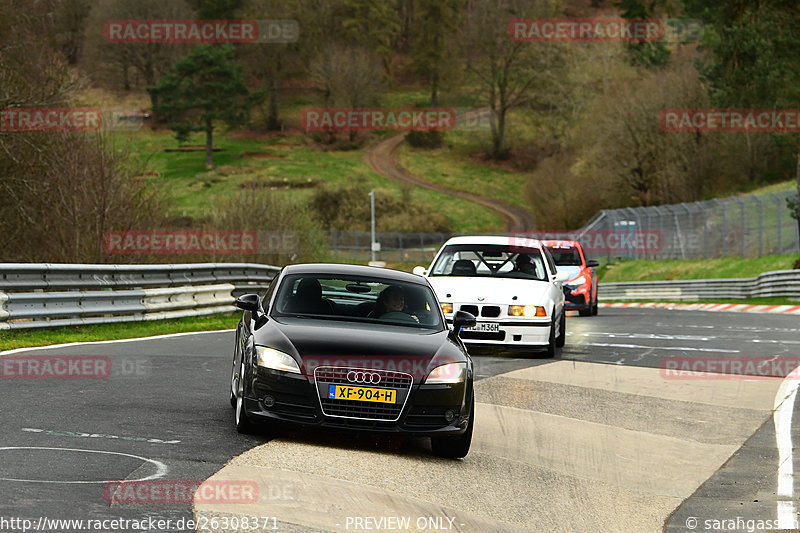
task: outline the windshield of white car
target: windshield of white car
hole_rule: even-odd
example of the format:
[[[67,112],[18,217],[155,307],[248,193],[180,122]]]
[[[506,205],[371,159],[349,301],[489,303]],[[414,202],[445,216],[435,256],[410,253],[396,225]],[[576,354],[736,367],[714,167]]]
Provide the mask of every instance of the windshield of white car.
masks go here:
[[[370,277],[333,275],[297,274],[287,276],[281,281],[272,310],[272,315],[278,317],[295,317],[324,319],[363,323],[370,322],[440,330],[444,329],[436,298],[429,287],[418,284]]]
[[[581,266],[582,263],[579,251],[576,247],[547,247],[552,256],[554,261],[557,266]]]
[[[446,246],[436,260],[430,271],[430,276],[457,276],[526,279],[546,281],[548,276],[543,256],[539,248],[523,248],[511,245],[500,245],[462,244]]]

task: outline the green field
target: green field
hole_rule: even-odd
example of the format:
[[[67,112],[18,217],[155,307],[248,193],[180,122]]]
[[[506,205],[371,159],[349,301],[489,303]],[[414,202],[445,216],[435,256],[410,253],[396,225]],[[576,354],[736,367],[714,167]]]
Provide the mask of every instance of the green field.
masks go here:
[[[465,158],[457,151],[446,148],[423,150],[415,150],[404,144],[400,150],[400,162],[411,173],[421,177],[432,183],[456,190],[466,191],[478,195],[489,197],[526,208],[530,207],[523,192],[528,178],[527,174],[500,169]]]
[[[163,191],[170,203],[169,217],[189,216],[197,218],[209,215],[215,203],[244,189],[271,189],[292,198],[309,199],[316,188],[329,184],[344,184],[360,178],[371,188],[388,191],[399,197],[403,192],[403,185],[377,175],[364,161],[365,149],[346,151],[322,151],[309,144],[303,135],[258,139],[246,138],[236,134],[216,134],[214,145],[224,151],[214,153],[215,169],[205,169],[205,152],[165,152],[165,149],[174,149],[179,146],[171,132],[164,130],[155,131],[146,128],[133,133],[116,133],[115,140],[119,146],[127,146],[139,161],[146,166],[145,176],[149,183]],[[412,199],[444,213],[450,221],[454,232],[472,232],[496,230],[502,227],[501,219],[489,210],[450,195],[424,189],[416,189],[411,192]],[[202,145],[205,139],[199,134],[190,137],[189,145]]]

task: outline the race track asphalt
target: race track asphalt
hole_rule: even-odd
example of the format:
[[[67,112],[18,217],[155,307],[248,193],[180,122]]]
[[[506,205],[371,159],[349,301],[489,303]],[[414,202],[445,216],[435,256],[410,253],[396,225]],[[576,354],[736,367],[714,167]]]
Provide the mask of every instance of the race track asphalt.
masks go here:
[[[568,317],[568,343],[556,360],[476,351],[476,427],[471,453],[461,462],[434,458],[425,439],[401,440],[360,434],[284,431],[275,436],[236,434],[227,392],[234,332],[219,332],[33,350],[3,356],[81,355],[110,363],[111,373],[92,379],[17,379],[4,373],[0,382],[2,433],[0,448],[0,532],[22,531],[23,518],[38,526],[40,518],[88,520],[124,518],[144,522],[108,531],[188,531],[186,520],[200,519],[213,531],[335,531],[664,531],[710,531],[729,520],[726,531],[748,530],[748,520],[785,520],[794,513],[793,492],[797,417],[793,417],[792,380],[747,378],[726,374],[698,379],[666,372],[664,362],[758,360],[785,374],[800,363],[800,323],[793,316],[638,309],[603,309],[597,317]],[[107,482],[150,478],[198,483],[208,480],[246,480],[259,486],[257,503],[147,504],[109,503]],[[271,518],[257,527],[229,527],[243,516]],[[39,531],[87,531],[74,525],[44,523]],[[172,520],[168,527],[155,527],[155,519]]]

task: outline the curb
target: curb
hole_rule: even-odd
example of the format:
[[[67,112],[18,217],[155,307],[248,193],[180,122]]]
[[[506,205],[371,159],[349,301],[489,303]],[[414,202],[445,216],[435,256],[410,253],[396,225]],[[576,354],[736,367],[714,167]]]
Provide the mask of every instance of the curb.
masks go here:
[[[800,315],[800,305],[759,305],[737,304],[712,304],[708,303],[704,304],[700,303],[689,304],[657,302],[647,302],[645,303],[635,302],[633,303],[599,303],[598,306],[606,308],[664,308],[674,310],[711,311],[762,313],[791,314]]]

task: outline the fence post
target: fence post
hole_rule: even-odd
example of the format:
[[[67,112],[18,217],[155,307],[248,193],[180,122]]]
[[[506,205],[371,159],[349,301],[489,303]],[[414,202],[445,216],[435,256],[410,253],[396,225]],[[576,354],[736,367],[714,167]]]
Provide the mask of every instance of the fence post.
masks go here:
[[[708,214],[707,206],[698,202],[697,203],[700,207],[701,212],[703,216],[703,249],[702,256],[704,260],[707,255],[707,247],[708,245],[707,240],[708,230],[708,226],[707,222]]]
[[[689,239],[690,257],[692,257],[691,252],[694,240],[694,231],[693,214],[686,203],[682,203],[678,205],[680,205],[687,213],[689,217],[689,228],[688,233]]]
[[[725,203],[719,199],[715,199],[714,202],[721,206],[722,212],[721,235],[722,253],[722,257],[725,257],[727,254],[727,246],[726,242],[727,234],[727,228]]]
[[[399,260],[400,262],[404,261],[404,256],[403,239],[403,235],[402,233],[398,233],[398,240],[399,256]]]
[[[777,236],[777,245],[776,254],[782,254],[781,235],[782,228],[781,211],[782,204],[781,199],[776,193],[771,193],[772,197],[776,200],[777,205],[776,214]]]
[[[758,204],[758,257],[762,257],[763,253],[763,204],[758,195],[754,195],[753,197]]]
[[[741,243],[740,248],[740,254],[743,258],[745,255],[745,234],[746,230],[745,221],[744,202],[737,196],[735,196],[734,199],[739,205],[740,211],[740,239]]]

